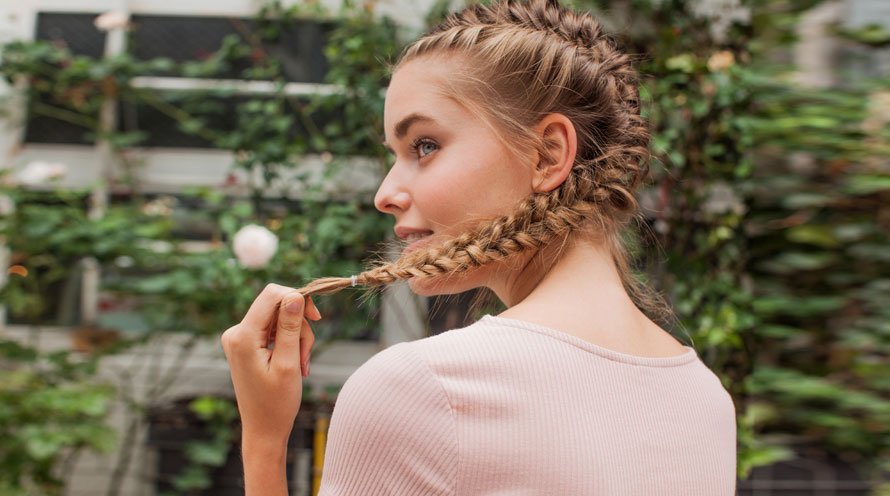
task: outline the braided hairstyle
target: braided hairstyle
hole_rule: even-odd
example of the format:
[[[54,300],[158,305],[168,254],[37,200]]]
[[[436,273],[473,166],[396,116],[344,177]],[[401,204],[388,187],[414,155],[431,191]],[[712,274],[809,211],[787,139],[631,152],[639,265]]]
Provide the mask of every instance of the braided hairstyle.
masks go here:
[[[458,235],[443,239],[430,236],[431,242],[392,261],[378,260],[356,277],[357,284],[376,289],[402,279],[446,277],[504,260],[524,250],[535,250],[579,235],[608,247],[626,289],[637,304],[656,318],[673,315],[661,296],[632,276],[627,248],[621,238],[622,228],[632,220],[642,221],[634,192],[649,175],[649,132],[645,120],[641,117],[637,73],[626,55],[589,12],[574,11],[560,6],[556,0],[499,1],[486,5],[472,5],[448,16],[444,21],[405,49],[392,70],[421,57],[446,56],[458,61],[454,76],[442,83],[447,96],[452,96],[495,128],[500,139],[519,151],[537,151],[549,163],[548,140],[534,133],[533,126],[547,114],[557,112],[566,115],[575,127],[578,139],[575,163],[562,185],[548,192],[536,192],[519,203],[513,211],[495,218],[484,219]],[[305,295],[334,293],[351,285],[351,278],[319,278],[299,290]]]

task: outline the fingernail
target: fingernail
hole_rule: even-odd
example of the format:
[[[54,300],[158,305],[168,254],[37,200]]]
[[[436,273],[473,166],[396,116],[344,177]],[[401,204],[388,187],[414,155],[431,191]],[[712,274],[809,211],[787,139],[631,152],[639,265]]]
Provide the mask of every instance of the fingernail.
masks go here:
[[[301,300],[297,299],[290,302],[286,307],[286,311],[293,313],[301,313],[303,304]]]

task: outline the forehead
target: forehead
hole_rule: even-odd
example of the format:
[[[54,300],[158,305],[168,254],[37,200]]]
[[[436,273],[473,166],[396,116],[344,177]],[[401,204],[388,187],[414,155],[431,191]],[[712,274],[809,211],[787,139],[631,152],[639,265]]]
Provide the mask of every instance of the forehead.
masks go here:
[[[460,105],[443,93],[449,74],[453,75],[456,64],[452,59],[442,56],[423,56],[404,63],[395,71],[386,92],[384,111],[384,119],[385,131],[388,136],[394,135],[394,127],[398,121],[412,113],[420,113],[444,120],[457,117],[457,114],[462,114]]]

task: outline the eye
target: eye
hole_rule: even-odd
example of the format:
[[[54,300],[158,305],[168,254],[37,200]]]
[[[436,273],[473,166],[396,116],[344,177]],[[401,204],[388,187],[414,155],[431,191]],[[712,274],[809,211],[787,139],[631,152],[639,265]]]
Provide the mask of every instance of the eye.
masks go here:
[[[410,146],[413,153],[417,154],[419,153],[420,159],[438,149],[438,145],[433,141],[427,138],[419,138],[412,142]]]

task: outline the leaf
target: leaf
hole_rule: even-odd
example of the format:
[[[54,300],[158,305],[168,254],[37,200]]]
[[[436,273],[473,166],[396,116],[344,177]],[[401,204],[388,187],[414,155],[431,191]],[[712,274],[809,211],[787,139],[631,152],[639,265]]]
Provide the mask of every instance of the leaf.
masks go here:
[[[871,194],[884,191],[890,191],[890,176],[878,175],[856,175],[849,178],[847,182],[842,187],[842,191],[849,194],[862,195]]]
[[[185,450],[188,457],[192,462],[203,465],[216,467],[221,466],[225,463],[228,453],[228,445],[221,445],[220,443],[204,442],[193,442],[188,443]]]
[[[695,59],[694,55],[686,53],[668,58],[665,62],[665,67],[668,69],[685,73],[693,73],[695,69]]]
[[[233,419],[237,412],[237,410],[230,399],[211,396],[202,396],[190,402],[189,407],[199,418],[205,421],[211,421],[215,419],[219,419],[226,421]]]
[[[12,360],[23,362],[32,362],[37,359],[38,353],[35,349],[24,346],[17,342],[12,340],[0,339],[0,356]]]
[[[25,446],[28,454],[38,460],[47,460],[52,458],[60,449],[63,443],[61,437],[51,432],[32,426],[27,426],[22,431],[22,436],[25,441]]]
[[[199,489],[207,489],[212,485],[212,481],[206,471],[201,466],[189,466],[179,475],[172,479],[172,483],[175,488],[180,491],[189,491]]]
[[[835,31],[845,37],[873,47],[882,47],[890,44],[890,29],[878,23],[872,22],[853,29],[846,29],[840,28]]]
[[[833,231],[832,226],[806,225],[807,224],[793,227],[787,231],[786,235],[789,241],[800,243],[806,243],[826,247],[834,247],[840,244]]]
[[[774,314],[786,314],[800,316],[810,316],[838,310],[846,304],[847,298],[843,296],[821,296],[799,297],[792,295],[782,295],[780,296],[764,297],[755,299],[752,303],[754,311],[764,317]]]
[[[814,207],[818,207],[828,205],[837,200],[834,196],[828,194],[816,193],[802,192],[789,194],[785,196],[781,199],[781,203],[784,208],[793,210]]]
[[[800,271],[816,270],[826,268],[835,262],[837,257],[831,253],[785,252],[769,260],[760,263],[760,267],[771,272],[779,274],[788,274]]]

